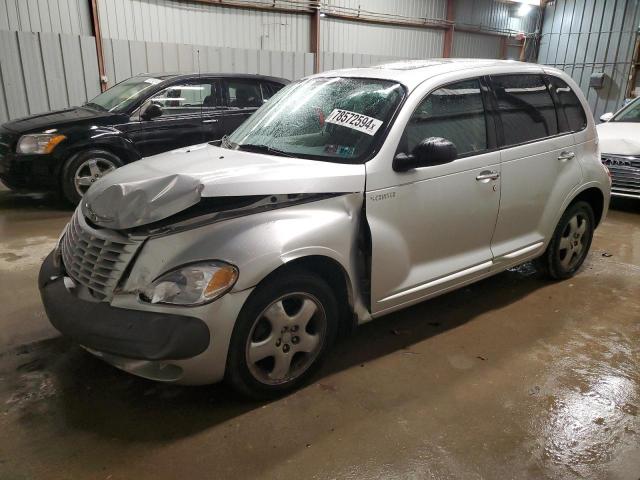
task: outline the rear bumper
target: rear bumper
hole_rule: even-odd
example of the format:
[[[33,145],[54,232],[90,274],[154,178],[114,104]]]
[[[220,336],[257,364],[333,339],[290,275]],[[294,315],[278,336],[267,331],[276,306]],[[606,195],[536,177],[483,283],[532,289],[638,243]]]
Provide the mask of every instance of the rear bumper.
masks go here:
[[[47,314],[52,325],[66,336],[90,350],[125,359],[158,361],[159,360],[177,360],[195,357],[207,349],[210,342],[209,328],[201,319],[188,316],[125,309],[113,307],[105,302],[92,302],[79,299],[66,288],[64,274],[54,265],[53,252],[46,258],[41,268],[38,282],[42,300]]]

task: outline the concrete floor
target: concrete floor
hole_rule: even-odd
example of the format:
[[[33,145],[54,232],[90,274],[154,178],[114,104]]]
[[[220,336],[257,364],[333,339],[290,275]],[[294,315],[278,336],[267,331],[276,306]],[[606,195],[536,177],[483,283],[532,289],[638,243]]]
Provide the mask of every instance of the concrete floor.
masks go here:
[[[179,387],[154,384],[119,372],[65,341],[48,325],[36,289],[38,263],[52,247],[70,212],[46,197],[17,196],[0,189],[0,457],[0,479],[308,478],[313,479],[582,478],[639,479],[640,471],[640,203],[618,201],[597,234],[585,268],[573,279],[560,283],[544,282],[529,265],[364,326],[353,337],[340,343],[314,383],[287,398],[267,404],[251,403],[238,399],[224,387]]]

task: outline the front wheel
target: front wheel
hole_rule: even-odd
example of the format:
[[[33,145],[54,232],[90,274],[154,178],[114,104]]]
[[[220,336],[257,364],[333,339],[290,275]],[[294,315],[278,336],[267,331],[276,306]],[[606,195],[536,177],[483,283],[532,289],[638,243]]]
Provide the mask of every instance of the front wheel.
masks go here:
[[[593,210],[587,202],[579,201],[569,207],[562,216],[556,228],[553,236],[545,252],[536,262],[537,266],[550,277],[558,280],[572,277],[582,265],[587,255],[591,245],[595,226]]]
[[[123,165],[123,163],[118,157],[107,151],[98,149],[90,149],[78,153],[74,155],[66,162],[62,171],[62,192],[66,200],[72,204],[77,205],[84,194],[92,184],[100,178]]]
[[[288,271],[269,279],[252,294],[240,313],[231,340],[226,369],[226,377],[231,386],[245,395],[257,399],[275,398],[289,392],[303,384],[319,366],[336,335],[338,319],[338,309],[335,297],[331,289],[321,278],[303,271]]]

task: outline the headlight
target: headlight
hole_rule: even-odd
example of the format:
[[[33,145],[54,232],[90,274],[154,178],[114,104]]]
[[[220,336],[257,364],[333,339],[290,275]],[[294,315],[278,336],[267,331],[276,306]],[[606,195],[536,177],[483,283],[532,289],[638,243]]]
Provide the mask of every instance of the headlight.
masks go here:
[[[28,135],[23,135],[20,139],[17,146],[17,153],[28,154],[46,154],[51,153],[56,146],[67,137],[60,134],[30,134]]]
[[[235,283],[238,277],[238,271],[235,266],[219,261],[204,262],[186,265],[162,275],[140,293],[144,300],[153,303],[159,303],[190,306],[202,305],[215,300],[229,291]]]

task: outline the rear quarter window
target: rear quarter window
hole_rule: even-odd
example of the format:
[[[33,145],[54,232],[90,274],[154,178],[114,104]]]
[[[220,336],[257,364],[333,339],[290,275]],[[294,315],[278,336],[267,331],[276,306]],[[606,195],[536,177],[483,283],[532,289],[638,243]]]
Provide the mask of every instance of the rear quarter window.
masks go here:
[[[566,127],[561,130],[566,131],[571,131],[576,132],[585,128],[587,124],[587,116],[579,100],[574,91],[570,88],[568,84],[558,77],[548,76],[549,85],[557,101],[559,113],[564,115],[566,119]]]

